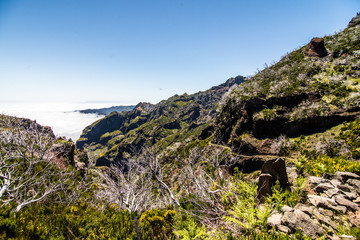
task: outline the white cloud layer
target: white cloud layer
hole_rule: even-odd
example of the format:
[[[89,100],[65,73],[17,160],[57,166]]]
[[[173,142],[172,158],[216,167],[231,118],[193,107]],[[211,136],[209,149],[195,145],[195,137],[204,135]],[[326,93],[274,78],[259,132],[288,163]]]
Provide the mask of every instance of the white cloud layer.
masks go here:
[[[75,141],[78,139],[83,129],[102,117],[95,114],[82,114],[78,112],[74,112],[74,110],[78,110],[92,108],[98,108],[122,105],[117,103],[112,104],[106,103],[79,103],[75,104],[65,103],[0,103],[0,113],[13,116],[28,118],[32,120],[36,120],[39,124],[46,126],[50,126],[55,134],[58,136],[65,136]]]

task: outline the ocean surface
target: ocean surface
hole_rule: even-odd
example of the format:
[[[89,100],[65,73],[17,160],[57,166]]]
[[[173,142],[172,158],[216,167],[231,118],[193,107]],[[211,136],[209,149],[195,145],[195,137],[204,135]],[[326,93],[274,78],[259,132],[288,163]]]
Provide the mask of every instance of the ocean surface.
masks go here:
[[[102,108],[114,106],[125,105],[127,104],[115,103],[38,103],[40,102],[32,103],[8,102],[0,102],[0,114],[4,114],[19,117],[30,118],[28,119],[34,120],[38,123],[45,126],[50,126],[56,136],[64,136],[75,141],[79,138],[84,128],[104,116],[93,114],[84,114],[74,111],[77,110]]]

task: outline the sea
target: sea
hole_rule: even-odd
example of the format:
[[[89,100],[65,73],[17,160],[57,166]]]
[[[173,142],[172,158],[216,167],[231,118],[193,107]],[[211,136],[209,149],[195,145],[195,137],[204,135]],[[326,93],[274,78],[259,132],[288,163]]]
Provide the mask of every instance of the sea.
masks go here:
[[[103,115],[91,114],[83,114],[74,110],[92,109],[103,108],[114,106],[127,105],[120,103],[113,103],[105,102],[107,103],[98,102],[74,103],[52,102],[48,103],[40,102],[0,102],[0,114],[4,114],[19,117],[28,118],[32,120],[36,120],[36,122],[44,126],[50,126],[56,136],[64,136],[68,139],[71,138],[74,142],[79,138],[84,128],[99,119],[104,117]]]

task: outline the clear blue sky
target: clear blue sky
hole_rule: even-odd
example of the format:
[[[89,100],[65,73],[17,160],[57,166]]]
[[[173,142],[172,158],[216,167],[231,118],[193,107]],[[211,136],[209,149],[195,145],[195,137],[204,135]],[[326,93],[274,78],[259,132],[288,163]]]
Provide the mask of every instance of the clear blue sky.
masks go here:
[[[127,104],[148,101],[155,103],[176,94],[191,93],[207,89],[237,75],[250,75],[267,63],[279,60],[282,55],[309,42],[312,37],[328,35],[345,28],[350,19],[360,11],[360,0],[337,0],[268,1],[214,0],[30,0],[0,0],[0,101],[114,101]]]

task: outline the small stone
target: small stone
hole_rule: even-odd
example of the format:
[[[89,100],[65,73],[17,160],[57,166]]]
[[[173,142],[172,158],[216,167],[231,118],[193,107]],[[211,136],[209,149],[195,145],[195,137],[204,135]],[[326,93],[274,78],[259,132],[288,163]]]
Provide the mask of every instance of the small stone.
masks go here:
[[[346,182],[346,184],[341,185],[338,187],[341,191],[342,194],[346,196],[345,197],[349,199],[350,200],[356,199],[359,195],[356,190],[355,188],[350,185],[349,186]]]
[[[333,212],[331,210],[327,210],[322,208],[319,208],[318,210],[321,214],[325,216],[332,217],[333,216]]]
[[[338,188],[343,191],[346,192],[351,192],[350,186],[346,184],[342,185],[341,184]]]
[[[342,185],[342,182],[337,179],[333,179],[331,181],[330,179],[330,183],[335,187],[339,187],[337,186]]]
[[[359,195],[360,193],[360,180],[354,179],[349,179],[346,183],[351,186],[356,190]]]
[[[338,206],[334,199],[332,199],[316,195],[309,194],[308,197],[310,203],[316,207],[320,207],[326,209],[334,210],[339,212],[344,213],[346,212],[347,208],[343,206]]]
[[[355,213],[350,213],[350,215],[349,219],[352,224],[358,228],[360,228],[360,211],[356,211]]]
[[[345,197],[346,198],[350,200],[354,200],[355,199],[359,196],[356,191],[351,191],[353,192],[341,192]]]
[[[351,179],[355,179],[360,180],[360,176],[356,174],[349,172],[343,172],[339,171],[335,173],[335,176],[339,177],[342,181],[343,183],[347,182],[347,180]]]
[[[335,187],[330,183],[323,183],[319,184],[318,186],[316,186],[314,190],[318,193],[321,193],[327,190],[333,189]]]
[[[288,226],[280,225],[278,225],[276,226],[279,231],[287,234],[291,232],[290,228],[286,227]]]
[[[347,207],[352,209],[353,210],[357,211],[358,209],[359,211],[359,208],[357,204],[345,198],[341,195],[336,195],[335,197],[335,201],[339,204]]]
[[[353,201],[354,203],[359,204],[360,204],[360,197],[358,197],[354,200]]]
[[[273,213],[275,214],[272,214],[268,217],[267,222],[267,224],[273,227],[281,224],[282,214],[278,213]]]
[[[341,191],[339,189],[335,188],[327,190],[324,192],[324,193],[330,198],[339,193]]]
[[[290,182],[294,184],[295,183],[297,178],[298,178],[298,173],[297,175],[296,168],[294,167],[286,167],[286,169],[288,176]]]
[[[286,205],[282,207],[281,210],[283,212],[287,212],[294,211],[292,210],[294,209],[289,206]]]
[[[340,237],[340,239],[352,240],[356,240],[356,238],[352,236],[343,234],[343,235],[338,236]]]
[[[313,214],[313,208],[307,206],[303,204],[300,203],[296,205],[295,208],[296,209],[297,209],[309,215],[310,216],[314,215]]]
[[[310,185],[315,186],[316,186],[322,183],[326,182],[326,180],[320,177],[314,176],[310,176],[308,179]]]

